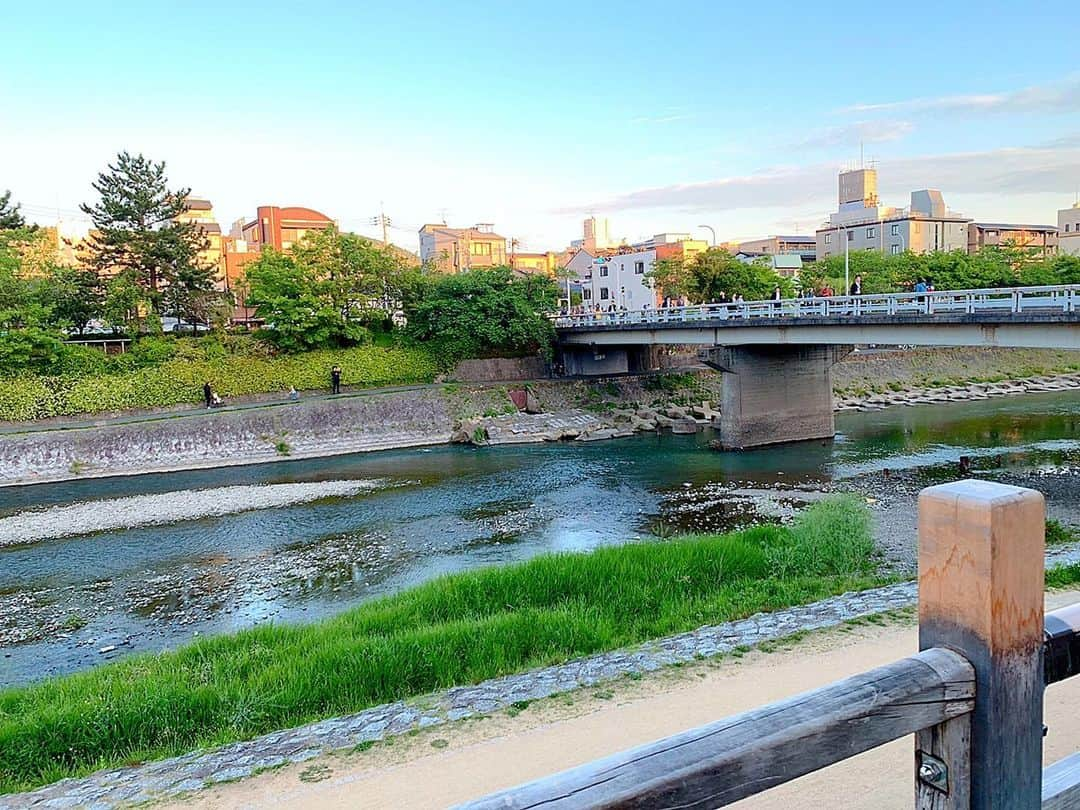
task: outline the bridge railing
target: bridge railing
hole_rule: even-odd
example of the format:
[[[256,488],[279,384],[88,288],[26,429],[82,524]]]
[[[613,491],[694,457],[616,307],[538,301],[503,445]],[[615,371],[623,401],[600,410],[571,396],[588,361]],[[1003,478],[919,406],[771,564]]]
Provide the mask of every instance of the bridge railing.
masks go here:
[[[1080,753],[1042,770],[1043,686],[1080,673],[1080,604],[1043,616],[1045,505],[1036,491],[979,481],[965,481],[925,489],[919,499],[919,654],[794,697],[721,720],[463,805],[471,810],[722,807],[904,736],[915,733],[914,806],[920,810],[1019,808],[1051,810],[1080,807]],[[1050,718],[1052,733],[1057,723],[1080,722],[1072,715]]]
[[[1038,311],[1075,313],[1080,310],[1080,285],[1049,286],[880,294],[782,299],[778,301],[754,301],[734,303],[715,303],[621,311],[607,311],[552,316],[556,326],[560,328],[674,323],[687,324],[705,321],[746,320],[849,316],[888,316],[911,315],[923,316],[990,313],[1009,314]]]

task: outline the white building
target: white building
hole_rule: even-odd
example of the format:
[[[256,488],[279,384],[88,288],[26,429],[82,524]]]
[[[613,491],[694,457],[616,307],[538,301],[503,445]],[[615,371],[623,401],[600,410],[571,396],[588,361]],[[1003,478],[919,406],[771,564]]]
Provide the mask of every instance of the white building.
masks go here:
[[[947,209],[940,191],[928,189],[911,192],[910,207],[903,209],[881,206],[877,193],[877,174],[875,169],[863,168],[840,173],[839,179],[838,209],[816,233],[816,257],[821,258],[861,250],[875,250],[885,253],[896,254],[908,251],[919,253],[960,250],[966,251],[968,247],[968,224],[973,221]]]
[[[582,273],[581,278],[584,306],[591,308],[598,305],[606,310],[613,304],[619,308],[624,307],[629,310],[640,310],[645,304],[655,306],[655,292],[645,276],[652,270],[656,260],[656,249],[641,249],[617,253],[610,252],[590,258]],[[576,257],[588,254],[582,251]]]
[[[1069,208],[1058,210],[1058,249],[1060,253],[1073,256],[1080,256],[1080,200]]]

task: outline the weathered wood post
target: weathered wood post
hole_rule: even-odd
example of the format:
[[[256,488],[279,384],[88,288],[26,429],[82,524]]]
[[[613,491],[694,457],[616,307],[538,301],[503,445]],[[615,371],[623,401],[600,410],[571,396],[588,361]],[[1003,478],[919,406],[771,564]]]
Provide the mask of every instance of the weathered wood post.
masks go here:
[[[946,647],[962,653],[976,668],[975,712],[918,733],[916,743],[916,804],[917,808],[991,810],[1036,810],[1040,807],[1043,679],[1042,664],[1045,508],[1043,496],[1036,491],[977,480],[968,480],[924,489],[919,498],[919,649]]]

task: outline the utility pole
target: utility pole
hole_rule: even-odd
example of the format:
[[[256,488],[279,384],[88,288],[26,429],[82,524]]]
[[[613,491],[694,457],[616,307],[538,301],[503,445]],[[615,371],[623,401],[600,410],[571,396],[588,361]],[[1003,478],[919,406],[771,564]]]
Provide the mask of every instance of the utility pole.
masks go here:
[[[380,212],[378,216],[372,217],[370,221],[373,226],[377,226],[381,225],[382,231],[382,240],[384,247],[388,246],[388,228],[393,220],[385,215],[382,202],[380,202]]]

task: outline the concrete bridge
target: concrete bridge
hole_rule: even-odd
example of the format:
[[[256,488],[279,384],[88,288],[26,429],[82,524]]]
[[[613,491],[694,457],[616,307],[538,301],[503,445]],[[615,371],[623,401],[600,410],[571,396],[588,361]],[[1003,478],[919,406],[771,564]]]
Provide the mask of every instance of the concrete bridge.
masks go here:
[[[832,405],[831,366],[851,350],[853,344],[1064,348],[1080,350],[1080,285],[1066,286],[950,291],[745,302],[564,316],[554,319],[568,373],[594,375],[648,370],[651,346],[699,344],[708,364],[724,373],[720,440],[724,447],[743,448],[797,440],[831,438],[835,433]]]

